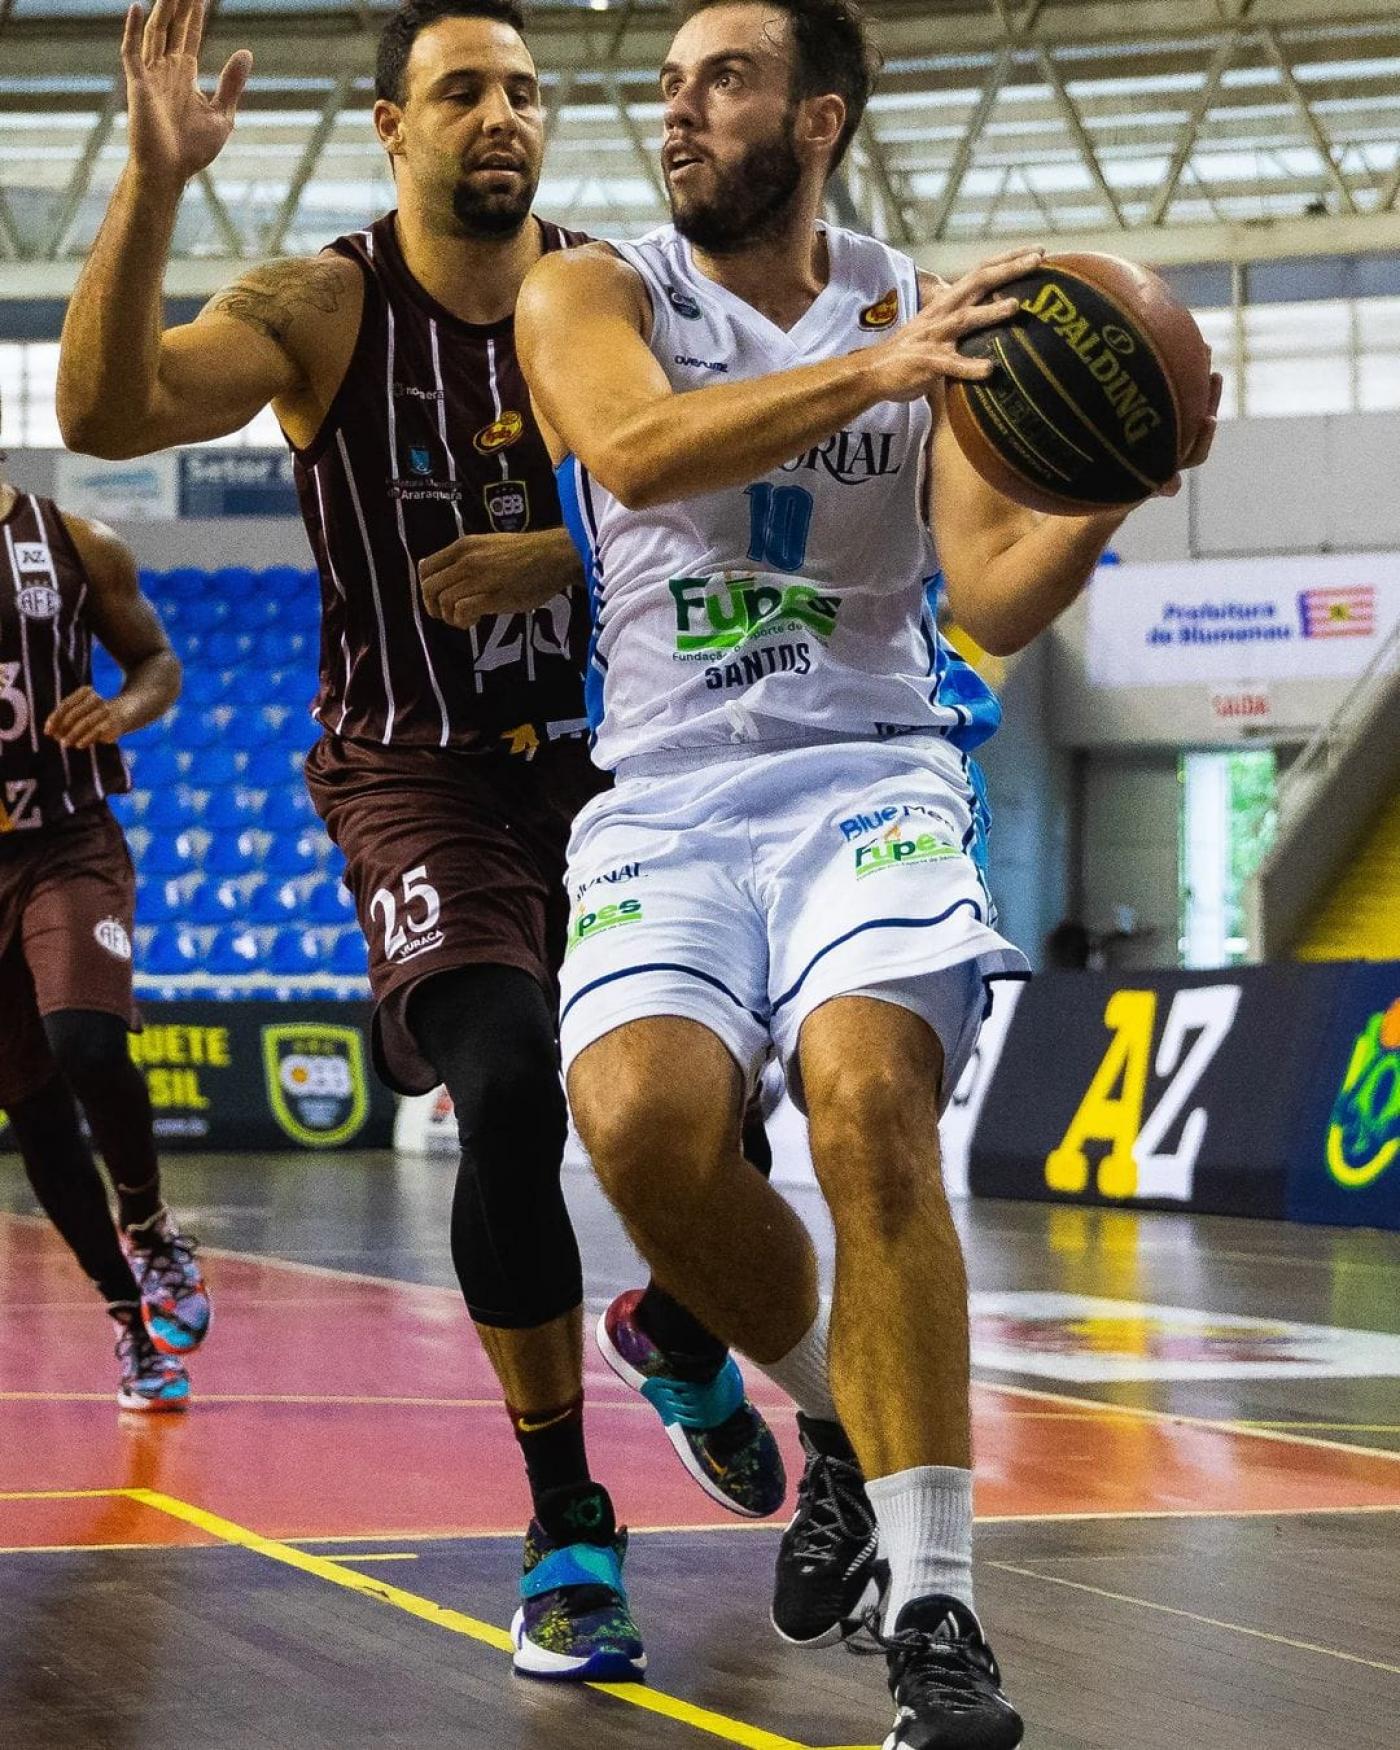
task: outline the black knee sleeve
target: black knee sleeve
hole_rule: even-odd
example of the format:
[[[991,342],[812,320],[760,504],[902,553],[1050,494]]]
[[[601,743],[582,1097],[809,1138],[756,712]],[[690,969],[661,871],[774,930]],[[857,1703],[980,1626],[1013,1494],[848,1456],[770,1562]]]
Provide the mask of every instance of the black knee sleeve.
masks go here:
[[[45,1017],[44,1025],[52,1054],[84,1109],[92,1134],[107,1166],[122,1205],[122,1221],[143,1219],[160,1207],[159,1171],[153,1131],[152,1109],[145,1079],[129,1056],[127,1023],[113,1014],[83,1010],[60,1010]]]
[[[107,1302],[138,1302],[139,1290],[118,1240],[106,1194],[90,1151],[81,1134],[72,1091],[61,1076],[55,1075],[45,1087],[10,1108],[8,1114],[34,1196]]]
[[[454,1265],[473,1321],[509,1329],[532,1328],[572,1311],[582,1300],[582,1265],[560,1182],[567,1123],[552,1010],[536,980],[518,968],[484,965],[441,974],[415,990],[406,1015],[414,1040],[444,1080],[456,1108],[462,1152],[453,1202],[451,1236]]]

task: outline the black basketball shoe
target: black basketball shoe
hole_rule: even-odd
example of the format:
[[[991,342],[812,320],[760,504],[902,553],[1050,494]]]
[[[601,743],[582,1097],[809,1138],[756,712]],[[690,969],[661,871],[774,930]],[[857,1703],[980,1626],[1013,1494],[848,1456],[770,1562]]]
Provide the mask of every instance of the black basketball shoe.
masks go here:
[[[778,1555],[771,1620],[781,1638],[803,1647],[822,1647],[841,1640],[861,1627],[861,1614],[882,1596],[888,1572],[877,1559],[878,1537],[875,1516],[865,1490],[863,1476],[843,1433],[832,1423],[815,1423],[799,1413],[797,1418],[806,1464],[799,1486],[796,1513],[783,1534]]]
[[[952,1598],[937,1595],[913,1600],[901,1610],[892,1635],[879,1634],[870,1618],[866,1625],[873,1641],[886,1654],[896,1719],[882,1750],[1012,1750],[1023,1741],[1023,1721],[1002,1692],[999,1668],[974,1613]]]

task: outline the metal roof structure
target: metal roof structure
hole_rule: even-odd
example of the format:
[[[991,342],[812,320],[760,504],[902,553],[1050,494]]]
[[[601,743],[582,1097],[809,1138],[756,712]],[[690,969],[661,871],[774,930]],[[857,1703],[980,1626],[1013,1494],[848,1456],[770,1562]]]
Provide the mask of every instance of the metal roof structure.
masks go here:
[[[886,58],[884,77],[831,199],[833,216],[892,239],[945,273],[1023,238],[1112,250],[1150,263],[1243,263],[1304,256],[1378,256],[1400,250],[1400,5],[1387,0],[1011,0],[870,0],[867,7]],[[168,289],[201,295],[227,280],[233,262],[309,250],[392,204],[392,183],[370,125],[374,38],[388,6],[379,0],[216,0],[204,58],[211,75],[234,48],[253,48],[255,70],[230,147],[186,195]],[[61,296],[70,286],[124,158],[119,0],[0,0],[0,295],[31,298]],[[637,235],[666,217],[656,158],[661,110],[655,79],[676,15],[663,0],[534,0],[529,37],[541,71],[550,135],[540,210],[598,235]]]

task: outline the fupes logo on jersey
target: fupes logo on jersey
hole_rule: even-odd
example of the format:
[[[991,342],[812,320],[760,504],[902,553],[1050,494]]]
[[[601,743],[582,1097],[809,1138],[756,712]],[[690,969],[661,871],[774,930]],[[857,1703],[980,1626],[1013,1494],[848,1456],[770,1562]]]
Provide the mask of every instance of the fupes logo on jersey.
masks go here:
[[[497,418],[474,435],[473,444],[479,453],[491,454],[515,444],[524,434],[525,424],[523,416],[518,411],[506,410]]]
[[[676,646],[678,654],[706,653],[738,649],[752,639],[772,633],[806,629],[825,641],[834,632],[840,605],[839,599],[803,582],[784,585],[748,577],[725,579],[682,577],[668,581],[676,609]]]
[[[263,1027],[262,1043],[267,1095],[273,1114],[284,1131],[303,1146],[327,1148],[347,1144],[362,1128],[370,1110],[362,1034],[355,1027],[314,1023],[290,1023]]]
[[[890,327],[898,318],[900,306],[898,288],[892,288],[880,298],[861,311],[859,319],[860,328],[867,330],[880,330]]]
[[[516,533],[524,531],[529,526],[530,516],[528,484],[521,480],[506,479],[489,484],[483,488],[484,503],[493,531],[497,533]]]
[[[1350,1190],[1358,1190],[1378,1179],[1400,1154],[1400,997],[1384,1011],[1373,1014],[1355,1041],[1344,1077],[1332,1109],[1326,1141],[1327,1166],[1335,1182]]]

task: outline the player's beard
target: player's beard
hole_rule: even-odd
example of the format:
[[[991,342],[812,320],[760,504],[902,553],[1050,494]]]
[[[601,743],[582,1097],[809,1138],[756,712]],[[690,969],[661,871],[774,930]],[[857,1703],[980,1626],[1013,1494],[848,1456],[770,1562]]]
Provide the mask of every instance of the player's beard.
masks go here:
[[[454,216],[463,235],[474,240],[487,241],[505,240],[517,236],[529,218],[538,185],[538,176],[532,177],[515,194],[481,193],[469,178],[458,182],[453,190],[452,201]]]
[[[794,147],[793,112],[789,110],[778,133],[767,141],[749,146],[738,162],[724,169],[714,166],[714,192],[704,200],[680,201],[668,186],[673,220],[677,231],[695,245],[714,255],[732,254],[783,229],[801,183],[802,169]]]

